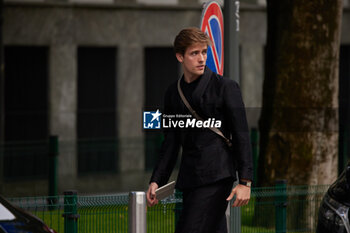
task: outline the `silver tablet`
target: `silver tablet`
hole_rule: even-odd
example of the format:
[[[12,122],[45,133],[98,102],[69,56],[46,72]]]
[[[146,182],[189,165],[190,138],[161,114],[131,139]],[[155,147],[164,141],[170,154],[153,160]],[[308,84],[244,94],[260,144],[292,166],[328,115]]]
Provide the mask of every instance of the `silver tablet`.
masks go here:
[[[175,185],[175,181],[173,181],[169,183],[157,189],[156,189],[155,193],[156,191],[156,198],[159,200],[165,199],[167,197],[173,194],[174,193]]]

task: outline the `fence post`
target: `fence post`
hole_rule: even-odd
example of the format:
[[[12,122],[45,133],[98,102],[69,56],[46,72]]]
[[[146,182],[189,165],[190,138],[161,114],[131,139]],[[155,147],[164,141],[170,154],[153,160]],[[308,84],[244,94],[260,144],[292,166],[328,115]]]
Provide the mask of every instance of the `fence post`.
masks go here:
[[[229,233],[231,233],[231,203],[230,201],[226,209],[225,214],[226,219],[227,231]]]
[[[182,201],[180,202],[177,201],[180,199],[182,200],[182,192],[176,189],[175,192],[175,201],[176,199],[175,208],[175,226],[176,226],[178,221],[180,217],[181,211],[183,207],[183,205]]]
[[[64,221],[64,232],[67,233],[77,233],[77,221],[79,217],[77,213],[77,191],[65,191],[64,194],[64,215],[63,213]]]
[[[130,192],[129,195],[128,219],[128,233],[146,233],[147,229],[146,220],[146,197],[145,192]]]
[[[275,199],[276,217],[275,215],[276,222],[276,226],[275,224],[276,229],[276,233],[286,233],[286,226],[287,214],[286,210],[287,204],[287,181],[285,180],[277,180],[275,186]]]
[[[231,222],[230,227],[231,225],[230,231],[233,233],[240,233],[241,231],[241,207],[234,207],[230,209],[232,210],[231,211],[230,215],[231,219]],[[233,187],[237,186],[238,185],[238,181],[235,181],[233,185]],[[235,199],[235,198],[230,201],[229,205],[232,205]],[[237,172],[237,176],[238,178],[238,174]]]
[[[49,194],[48,192],[49,197],[48,199],[49,209],[52,210],[56,208],[56,206],[58,199],[57,194],[58,196],[57,181],[58,181],[57,176],[57,171],[58,159],[59,149],[58,136],[50,136],[49,139],[49,150],[48,154],[49,158]]]

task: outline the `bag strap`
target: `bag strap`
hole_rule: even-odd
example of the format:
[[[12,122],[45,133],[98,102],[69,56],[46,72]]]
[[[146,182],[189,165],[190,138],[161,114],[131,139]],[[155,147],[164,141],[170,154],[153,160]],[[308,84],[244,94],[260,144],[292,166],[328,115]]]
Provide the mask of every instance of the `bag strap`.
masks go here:
[[[179,78],[177,84],[177,88],[180,96],[183,102],[190,112],[196,119],[200,121],[204,121],[204,119],[199,116],[193,109],[185,97],[181,89],[180,82],[181,82],[181,78]],[[228,146],[230,147],[232,146],[232,142],[227,138],[223,135],[223,134],[218,128],[214,127],[209,127],[210,130],[217,134],[224,139]]]

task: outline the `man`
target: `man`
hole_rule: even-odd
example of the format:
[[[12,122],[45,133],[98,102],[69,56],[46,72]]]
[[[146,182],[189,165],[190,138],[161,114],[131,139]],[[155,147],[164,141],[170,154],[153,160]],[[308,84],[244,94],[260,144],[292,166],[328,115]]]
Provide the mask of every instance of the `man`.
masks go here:
[[[222,137],[207,128],[190,128],[186,129],[174,128],[164,130],[165,139],[162,144],[159,161],[154,169],[147,194],[148,205],[152,206],[158,203],[154,190],[167,183],[176,162],[180,146],[183,150],[181,163],[177,181],[176,188],[183,192],[183,209],[178,223],[176,227],[176,233],[222,233],[227,232],[226,225],[225,212],[229,200],[236,196],[233,206],[241,206],[247,204],[250,198],[250,186],[252,178],[252,159],[249,139],[249,135],[244,106],[238,84],[232,80],[225,78],[214,73],[205,65],[207,57],[207,49],[211,42],[207,35],[197,28],[188,28],[181,31],[176,37],[174,43],[174,48],[177,60],[181,63],[184,74],[181,79],[180,86],[188,102],[201,118],[218,120],[222,123],[218,128],[227,138],[231,138],[232,144],[231,148]],[[163,113],[166,115],[191,114],[179,95],[176,82],[168,88],[165,97]],[[233,183],[236,179],[236,169],[238,172],[240,184],[232,190]]]

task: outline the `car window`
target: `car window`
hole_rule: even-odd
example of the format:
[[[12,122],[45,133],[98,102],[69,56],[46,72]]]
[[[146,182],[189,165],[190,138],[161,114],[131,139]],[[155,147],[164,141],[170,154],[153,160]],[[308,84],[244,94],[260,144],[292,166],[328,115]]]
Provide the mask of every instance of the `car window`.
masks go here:
[[[10,220],[14,220],[15,218],[15,216],[4,206],[0,203],[0,221]]]

